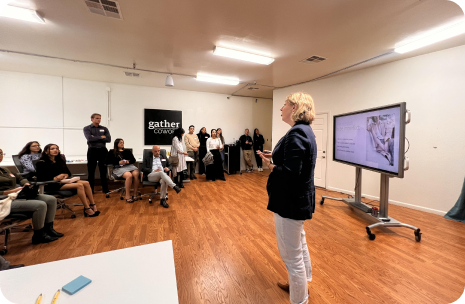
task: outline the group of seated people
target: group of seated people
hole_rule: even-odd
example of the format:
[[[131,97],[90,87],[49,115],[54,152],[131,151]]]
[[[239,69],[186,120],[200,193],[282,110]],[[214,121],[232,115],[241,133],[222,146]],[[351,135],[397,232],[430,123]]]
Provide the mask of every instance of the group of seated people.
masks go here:
[[[61,154],[58,144],[47,144],[43,150],[38,142],[34,141],[28,143],[18,155],[23,169],[23,174],[14,173],[5,167],[0,167],[0,196],[20,193],[24,187],[31,187],[30,180],[51,182],[44,185],[44,192],[52,194],[57,191],[66,190],[77,190],[77,195],[84,207],[84,217],[95,217],[100,215],[96,205],[90,185],[88,181],[78,180],[72,183],[63,183],[65,179],[69,179],[72,175],[66,164],[65,158]],[[32,239],[32,244],[48,243],[54,241],[64,235],[54,230],[53,224],[57,207],[57,200],[54,195],[39,194],[33,199],[14,199],[11,205],[10,213],[31,212],[34,232]],[[134,165],[136,161],[131,151],[124,148],[124,140],[116,139],[114,143],[114,148],[108,152],[107,163],[114,166],[113,175],[117,178],[125,178],[126,197],[128,202],[133,202],[137,196],[140,177],[139,169]],[[143,174],[147,175],[149,181],[161,183],[160,204],[166,208],[170,207],[166,202],[168,186],[174,189],[178,194],[181,190],[179,179],[174,183],[167,174],[173,169],[165,153],[161,153],[160,146],[154,145],[150,157],[144,160]],[[4,154],[0,148],[0,164],[3,160]],[[132,198],[129,194],[132,187],[134,192]]]

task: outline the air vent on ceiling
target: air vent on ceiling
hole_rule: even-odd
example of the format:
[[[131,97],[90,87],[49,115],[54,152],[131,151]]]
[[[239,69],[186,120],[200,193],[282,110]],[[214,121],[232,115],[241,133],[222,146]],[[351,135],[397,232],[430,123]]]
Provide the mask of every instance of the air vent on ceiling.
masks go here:
[[[126,76],[131,77],[140,77],[140,74],[139,73],[127,72],[126,71],[124,72]]]
[[[248,87],[248,90],[257,90],[260,88],[256,87]]]
[[[326,58],[319,56],[315,56],[317,55],[313,56],[312,56],[303,60],[301,60],[301,62],[306,63],[313,64],[321,62],[326,60]]]
[[[116,1],[104,0],[84,0],[85,3],[90,12],[101,15],[118,19],[123,19],[121,11],[119,5]]]

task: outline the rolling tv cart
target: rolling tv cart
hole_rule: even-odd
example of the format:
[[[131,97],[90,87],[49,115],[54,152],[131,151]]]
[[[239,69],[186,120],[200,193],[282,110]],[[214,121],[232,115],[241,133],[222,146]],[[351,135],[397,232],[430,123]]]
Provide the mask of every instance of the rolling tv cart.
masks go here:
[[[228,175],[233,174],[237,172],[239,172],[239,174],[243,174],[242,173],[240,169],[240,146],[236,144],[226,144],[225,147],[224,171],[226,171]]]
[[[385,174],[381,174],[380,204],[378,215],[372,215],[372,207],[362,202],[361,201],[361,193],[362,171],[361,167],[356,167],[356,181],[355,194],[354,198],[348,199],[335,198],[323,195],[319,205],[324,205],[324,200],[328,199],[340,201],[357,208],[365,212],[375,218],[379,222],[368,226],[366,228],[367,233],[370,240],[375,240],[376,235],[370,231],[374,228],[382,226],[387,227],[405,227],[414,230],[415,240],[420,243],[421,239],[421,234],[420,229],[414,226],[397,221],[388,215],[389,187],[389,176]]]

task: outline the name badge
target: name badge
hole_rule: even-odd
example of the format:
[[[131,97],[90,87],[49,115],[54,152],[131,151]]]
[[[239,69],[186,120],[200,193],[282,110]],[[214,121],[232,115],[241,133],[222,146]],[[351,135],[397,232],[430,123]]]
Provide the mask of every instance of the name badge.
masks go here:
[[[206,136],[204,137],[208,139],[210,137]]]
[[[12,177],[15,177],[14,174],[10,173],[9,175]]]
[[[98,130],[101,132],[105,132],[105,130],[103,129]]]
[[[161,161],[166,161],[166,159],[161,159]]]

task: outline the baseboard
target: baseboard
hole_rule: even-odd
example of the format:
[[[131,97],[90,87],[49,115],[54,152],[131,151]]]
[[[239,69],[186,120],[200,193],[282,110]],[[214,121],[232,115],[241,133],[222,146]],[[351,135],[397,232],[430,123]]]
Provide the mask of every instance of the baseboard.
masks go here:
[[[442,211],[425,207],[405,203],[393,200],[389,200],[390,205],[391,204],[400,206],[425,212],[439,215],[444,216],[447,212]],[[353,191],[332,187],[328,187],[325,189],[329,190],[343,193],[353,195],[356,193]],[[379,200],[379,197],[366,194],[362,193],[362,197],[369,198],[367,199]]]

